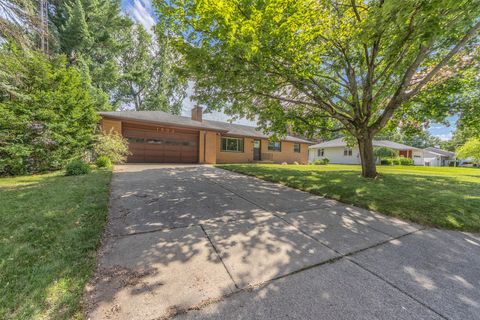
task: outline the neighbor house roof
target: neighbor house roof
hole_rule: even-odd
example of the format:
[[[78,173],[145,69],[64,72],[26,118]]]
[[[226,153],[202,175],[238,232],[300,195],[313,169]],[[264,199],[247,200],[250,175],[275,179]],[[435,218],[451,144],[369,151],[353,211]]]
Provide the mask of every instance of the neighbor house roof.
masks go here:
[[[450,157],[454,157],[456,153],[448,151],[437,148],[432,147],[429,147],[424,149],[424,150],[428,151],[428,152],[443,156]]]
[[[210,120],[196,121],[191,119],[190,117],[174,115],[159,111],[119,111],[115,112],[98,112],[101,116],[118,119],[153,123],[158,124],[184,127],[191,128],[218,131],[228,135],[241,136],[247,137],[268,139],[270,137],[255,127]],[[310,141],[291,136],[286,136],[281,140],[284,141],[312,144]]]
[[[413,147],[398,143],[386,140],[373,140],[373,146],[376,147],[385,147],[397,150],[418,150],[418,148]],[[308,148],[316,149],[320,148],[341,147],[345,147],[347,146],[347,142],[342,138],[339,138],[332,140],[313,145]]]

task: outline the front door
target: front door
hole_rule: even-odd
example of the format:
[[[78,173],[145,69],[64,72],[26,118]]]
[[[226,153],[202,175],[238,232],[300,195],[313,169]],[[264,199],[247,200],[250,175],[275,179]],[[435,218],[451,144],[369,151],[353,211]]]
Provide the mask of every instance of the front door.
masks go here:
[[[261,159],[261,140],[254,140],[253,143],[253,160],[256,161],[260,161]]]

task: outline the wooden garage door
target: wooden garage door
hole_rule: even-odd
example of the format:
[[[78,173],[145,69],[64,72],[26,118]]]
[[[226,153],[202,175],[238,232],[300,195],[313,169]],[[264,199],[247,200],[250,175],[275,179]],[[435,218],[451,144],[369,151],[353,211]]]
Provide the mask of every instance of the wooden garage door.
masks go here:
[[[129,148],[131,153],[128,157],[127,162],[152,163],[194,163],[198,162],[198,132],[162,127],[157,127],[123,123],[123,135],[129,142]]]

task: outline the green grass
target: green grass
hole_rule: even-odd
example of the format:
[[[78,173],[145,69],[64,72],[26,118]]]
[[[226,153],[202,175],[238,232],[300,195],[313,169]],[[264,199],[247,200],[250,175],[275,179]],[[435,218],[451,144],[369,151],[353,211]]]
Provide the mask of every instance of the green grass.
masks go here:
[[[109,186],[112,171],[104,170],[96,170],[87,175],[65,177],[62,172],[39,175],[8,178],[0,178],[0,319],[78,319],[83,317],[81,301],[85,285],[94,270],[96,252],[107,217]]]
[[[260,164],[256,165],[237,165],[221,165],[217,167],[257,177],[268,181],[279,182],[285,185],[338,200],[345,203],[352,204],[425,225],[451,229],[480,232],[480,169],[470,168],[397,166],[390,167],[384,166],[377,167],[381,177],[374,179],[365,179],[360,176],[361,168],[355,165],[281,165]]]

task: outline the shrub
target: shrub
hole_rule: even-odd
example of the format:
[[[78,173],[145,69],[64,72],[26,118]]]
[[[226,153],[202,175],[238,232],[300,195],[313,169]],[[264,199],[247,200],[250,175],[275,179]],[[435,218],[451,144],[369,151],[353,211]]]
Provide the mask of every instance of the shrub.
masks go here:
[[[295,161],[292,163],[295,165],[299,165],[299,162]]]
[[[383,165],[393,165],[392,160],[393,159],[387,158],[383,158],[385,159],[381,159],[380,164]]]
[[[96,158],[95,164],[100,168],[109,168],[112,166],[112,162],[111,161],[108,157],[104,156],[100,156]]]
[[[83,161],[78,159],[79,160],[74,160],[67,164],[66,169],[66,175],[69,176],[80,175],[87,174],[91,172],[91,168],[89,164]]]
[[[80,157],[91,144],[98,117],[95,112],[95,101],[91,94],[91,87],[82,74],[75,68],[66,68],[67,63],[65,57],[52,55],[49,59],[42,54],[14,48],[10,50],[0,48],[0,64],[2,68],[2,89],[7,88],[0,95],[0,175],[14,175],[60,169],[73,157]]]
[[[109,133],[103,132],[96,136],[96,142],[94,146],[94,151],[97,157],[104,156],[111,160],[111,162],[116,163],[121,163],[125,161],[128,154],[129,156],[128,141],[117,133],[111,130]]]
[[[318,159],[313,162],[314,165],[325,165],[329,163],[329,159],[328,158],[324,158],[322,159]]]
[[[287,162],[282,162],[281,165],[287,165]]]
[[[407,166],[412,165],[414,164],[413,159],[405,157],[399,157],[398,160],[400,165],[404,165]]]

